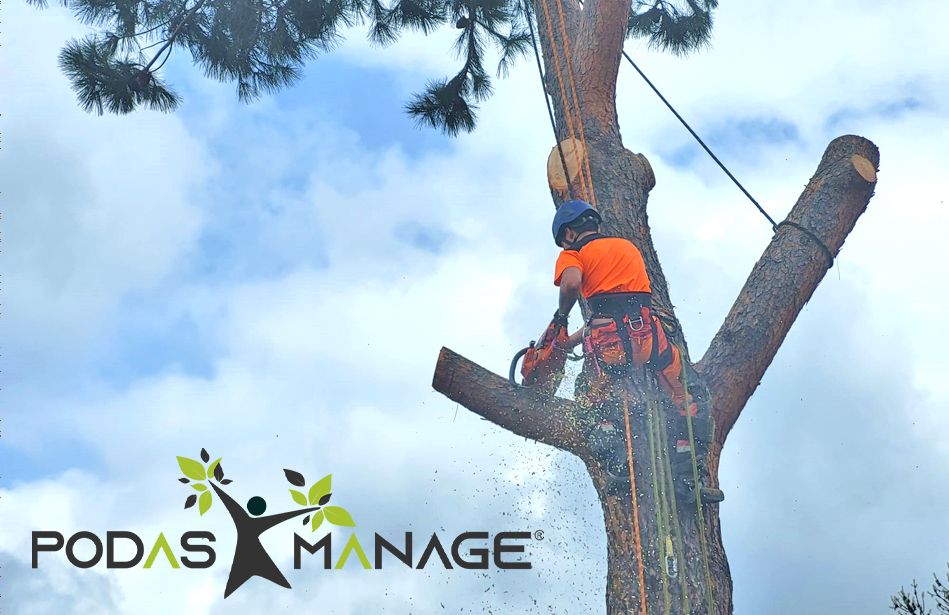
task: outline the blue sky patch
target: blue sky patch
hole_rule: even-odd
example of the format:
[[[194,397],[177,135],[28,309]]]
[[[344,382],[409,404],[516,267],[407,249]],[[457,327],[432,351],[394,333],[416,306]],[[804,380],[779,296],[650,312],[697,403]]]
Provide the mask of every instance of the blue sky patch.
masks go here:
[[[273,94],[273,106],[283,113],[303,116],[317,123],[339,125],[356,132],[365,148],[382,150],[398,144],[410,157],[449,151],[452,139],[429,127],[418,125],[403,109],[415,93],[422,90],[428,80],[439,75],[418,74],[408,79],[389,69],[355,65],[332,52],[306,64],[300,81]],[[197,125],[206,111],[202,106],[215,103],[199,91],[190,91],[183,73],[191,70],[190,58],[182,56],[170,75],[171,82],[178,85],[186,101],[178,113],[183,120],[201,132]],[[248,119],[253,113],[254,103],[242,106]],[[235,85],[233,100],[238,105]],[[288,130],[294,130],[294,126],[284,126]]]
[[[692,126],[696,131],[723,162],[753,160],[762,147],[799,142],[801,137],[798,128],[794,123],[777,117],[769,118],[728,119],[718,124],[708,127]],[[698,158],[704,158],[708,156],[698,143],[682,128],[682,142],[674,149],[659,150],[660,157],[673,167],[684,168],[695,164]]]
[[[888,120],[896,120],[912,112],[925,108],[925,103],[914,95],[901,98],[885,101],[863,108],[847,106],[839,109],[830,114],[824,124],[825,132],[834,133],[841,131],[858,133],[863,131],[858,128],[868,119],[884,118]]]
[[[446,245],[451,239],[450,234],[440,229],[424,225],[417,221],[407,221],[397,226],[394,233],[397,238],[420,250],[436,255],[442,253]]]
[[[168,372],[175,372],[197,377],[212,378],[216,347],[211,332],[205,332],[194,318],[185,313],[168,318],[168,299],[157,292],[154,296],[138,297],[126,300],[118,313],[120,317],[110,332],[109,348],[97,362],[98,375],[120,389],[142,378]]]

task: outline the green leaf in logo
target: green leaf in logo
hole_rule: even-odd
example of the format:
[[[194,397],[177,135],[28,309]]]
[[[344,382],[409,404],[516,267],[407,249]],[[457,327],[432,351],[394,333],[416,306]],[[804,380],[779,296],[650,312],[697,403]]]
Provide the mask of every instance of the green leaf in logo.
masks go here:
[[[196,483],[191,485],[191,487],[195,490],[199,492],[203,492],[207,490],[207,487],[202,483]]]
[[[311,531],[315,532],[320,526],[324,520],[324,515],[323,511],[317,511],[313,516],[311,522]]]
[[[307,506],[307,500],[303,493],[292,489],[288,489],[294,501],[298,504],[302,506]]]
[[[176,457],[180,468],[185,476],[193,480],[205,480],[207,477],[203,464],[195,460],[180,456]]]
[[[202,515],[209,510],[212,504],[212,495],[210,491],[206,491],[201,494],[198,502],[200,515]]]
[[[335,506],[326,506],[321,512],[325,513],[326,520],[335,525],[340,526],[354,527],[356,525],[350,514],[346,510],[341,507]]]
[[[330,474],[321,479],[310,488],[308,495],[310,505],[315,505],[319,502],[321,506],[324,502],[319,501],[325,496],[330,493],[332,486],[332,475]]]
[[[207,473],[207,477],[210,478],[216,474],[219,471],[221,458],[218,458],[208,466]]]

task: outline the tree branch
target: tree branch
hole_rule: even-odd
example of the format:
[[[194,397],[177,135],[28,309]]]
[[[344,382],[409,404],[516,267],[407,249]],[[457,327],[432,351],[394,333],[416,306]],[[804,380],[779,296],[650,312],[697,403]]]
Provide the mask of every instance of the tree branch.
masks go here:
[[[757,386],[800,311],[813,294],[829,267],[826,255],[815,239],[820,240],[835,256],[867,206],[873,192],[879,160],[878,148],[867,139],[852,135],[837,138],[829,144],[815,173],[786,220],[812,231],[816,238],[793,226],[780,224],[771,242],[755,265],[725,320],[696,368],[705,378],[713,394],[717,444],[722,445],[745,405]]]
[[[473,412],[515,434],[569,451],[583,458],[588,455],[586,441],[575,419],[581,410],[579,406],[571,401],[544,394],[531,389],[514,386],[506,379],[491,372],[447,348],[442,348],[436,366],[432,384],[434,389]]]
[[[164,44],[154,56],[141,71],[147,73],[165,50],[169,48],[175,41],[182,28],[206,2],[208,0],[199,0],[185,15],[176,26]]]

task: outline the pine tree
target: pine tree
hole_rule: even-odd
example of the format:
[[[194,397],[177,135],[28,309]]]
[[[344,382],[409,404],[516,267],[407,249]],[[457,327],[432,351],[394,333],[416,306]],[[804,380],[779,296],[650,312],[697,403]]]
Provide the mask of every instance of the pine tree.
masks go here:
[[[407,31],[430,33],[443,26],[459,30],[454,47],[462,66],[455,75],[432,81],[406,105],[417,121],[454,135],[475,128],[478,105],[491,94],[493,76],[488,74],[486,55],[493,45],[501,55],[495,73],[503,76],[509,66],[529,52],[535,36],[541,50],[558,143],[583,148],[583,166],[566,159],[566,190],[549,176],[555,206],[569,195],[596,197],[605,233],[627,238],[642,251],[651,284],[653,308],[664,315],[670,337],[681,351],[691,385],[704,393],[716,425],[706,458],[711,487],[717,486],[719,461],[730,433],[805,303],[810,299],[874,194],[880,153],[871,141],[851,134],[831,141],[814,175],[784,221],[774,226],[774,234],[700,361],[692,359],[652,237],[646,205],[657,180],[646,156],[630,151],[621,139],[616,103],[616,83],[625,40],[644,37],[651,45],[680,55],[709,43],[716,0],[585,0],[586,7],[578,0],[401,0],[385,5],[373,0],[66,0],[77,16],[100,29],[82,41],[71,41],[62,53],[62,62],[86,110],[126,113],[138,107],[172,110],[179,100],[157,74],[171,52],[185,47],[210,78],[237,83],[238,96],[244,101],[293,83],[306,61],[333,48],[345,29],[362,24],[377,45],[389,45]],[[722,537],[718,506],[669,508],[654,488],[664,477],[647,462],[655,458],[645,437],[629,438],[638,493],[611,491],[607,471],[595,456],[582,420],[590,408],[539,391],[523,389],[444,347],[432,378],[434,389],[502,428],[567,452],[583,461],[600,500],[607,537],[606,611],[610,615],[647,612],[732,613],[732,582]],[[650,405],[647,392],[630,401],[632,434],[642,435],[663,428],[641,409]],[[664,567],[663,559],[674,559],[667,545],[672,541],[678,564]],[[608,401],[615,406],[626,403],[615,395]]]
[[[504,77],[513,63],[531,51],[531,36],[527,21],[533,18],[531,7],[521,0],[398,0],[387,4],[380,0],[64,0],[65,7],[97,30],[81,40],[69,41],[59,58],[85,111],[127,113],[141,107],[171,112],[181,99],[159,74],[171,53],[187,50],[209,78],[236,83],[238,97],[244,102],[295,83],[307,61],[332,50],[340,42],[342,30],[358,25],[367,27],[369,40],[381,47],[394,43],[406,30],[429,34],[442,27],[458,29],[453,51],[463,63],[456,75],[432,80],[405,107],[420,122],[454,135],[475,129],[478,105],[492,94],[492,77],[486,65],[488,51],[492,46],[499,56],[495,74]],[[627,36],[647,38],[653,45],[679,54],[694,50],[709,42],[716,0],[687,0],[681,4],[665,0],[637,1],[628,18]],[[46,0],[30,0],[35,4],[43,5]]]

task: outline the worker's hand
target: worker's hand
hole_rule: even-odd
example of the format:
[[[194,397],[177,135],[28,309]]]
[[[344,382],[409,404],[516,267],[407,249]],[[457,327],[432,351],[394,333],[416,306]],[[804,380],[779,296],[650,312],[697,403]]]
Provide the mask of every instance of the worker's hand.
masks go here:
[[[566,343],[566,347],[570,349],[574,348],[582,342],[584,329],[581,328],[569,336]]]
[[[568,326],[568,314],[563,313],[559,310],[555,312],[551,323],[565,328]]]

